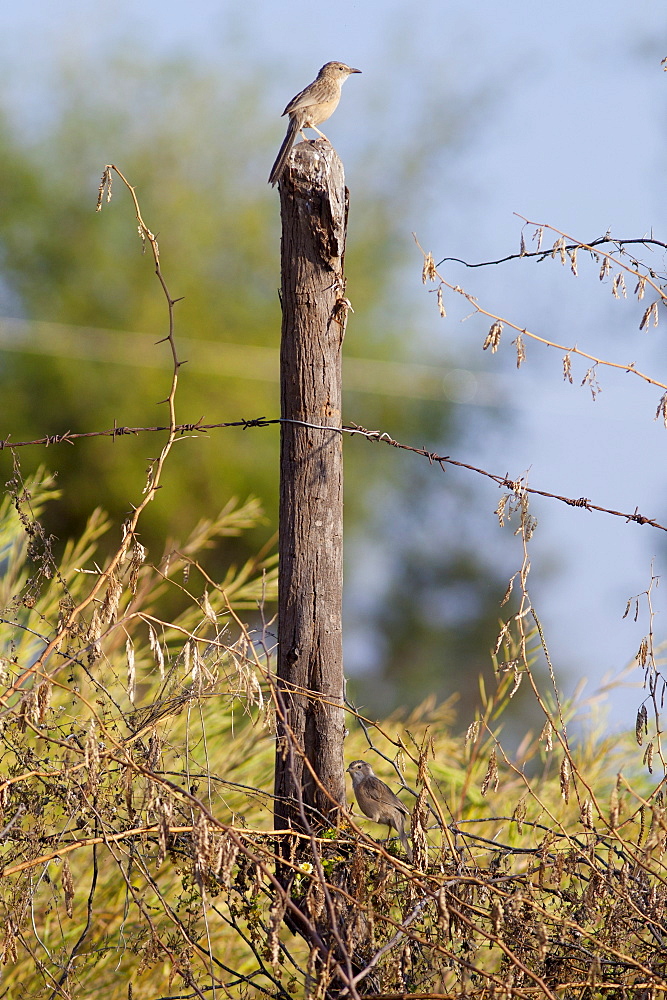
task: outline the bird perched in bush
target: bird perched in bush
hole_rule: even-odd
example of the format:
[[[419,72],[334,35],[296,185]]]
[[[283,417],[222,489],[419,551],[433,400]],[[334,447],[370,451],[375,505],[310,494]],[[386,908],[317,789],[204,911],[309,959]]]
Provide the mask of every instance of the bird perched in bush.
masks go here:
[[[405,830],[403,817],[411,815],[409,810],[384,782],[376,776],[370,764],[361,760],[354,760],[347,769],[351,776],[355,795],[359,807],[366,816],[375,822],[386,825],[397,832],[409,861],[412,861],[412,853]]]

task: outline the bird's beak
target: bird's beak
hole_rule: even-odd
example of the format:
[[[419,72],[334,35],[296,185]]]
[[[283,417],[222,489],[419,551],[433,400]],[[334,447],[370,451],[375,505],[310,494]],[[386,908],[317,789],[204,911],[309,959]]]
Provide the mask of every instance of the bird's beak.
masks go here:
[[[350,71],[350,73],[361,73],[362,71],[358,69],[351,68]]]

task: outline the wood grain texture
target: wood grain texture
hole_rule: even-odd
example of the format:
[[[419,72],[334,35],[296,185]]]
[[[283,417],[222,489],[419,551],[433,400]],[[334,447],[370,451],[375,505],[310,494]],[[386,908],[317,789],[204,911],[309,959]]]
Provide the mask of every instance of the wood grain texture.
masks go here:
[[[280,701],[276,766],[276,828],[304,829],[304,825],[334,822],[338,805],[346,801],[342,751],[344,734],[342,638],[343,472],[342,435],[334,430],[315,429],[286,422],[281,425],[279,544],[278,687]],[[345,316],[341,303],[344,291],[343,264],[347,216],[343,166],[329,142],[320,140],[298,145],[280,183],[282,226],[281,263],[282,267],[281,414],[285,421],[301,421],[338,429],[341,425],[341,358]]]

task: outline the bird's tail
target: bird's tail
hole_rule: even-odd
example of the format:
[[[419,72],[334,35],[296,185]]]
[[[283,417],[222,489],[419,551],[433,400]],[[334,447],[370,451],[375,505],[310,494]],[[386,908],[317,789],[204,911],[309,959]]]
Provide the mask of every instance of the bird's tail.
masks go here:
[[[280,178],[285,168],[289,156],[301,126],[301,122],[298,115],[291,115],[286,135],[270,173],[269,178],[269,183],[274,186]]]
[[[403,817],[399,814],[398,818],[400,822],[400,826],[398,830],[399,837],[409,862],[412,863],[413,859],[413,855],[404,826]]]

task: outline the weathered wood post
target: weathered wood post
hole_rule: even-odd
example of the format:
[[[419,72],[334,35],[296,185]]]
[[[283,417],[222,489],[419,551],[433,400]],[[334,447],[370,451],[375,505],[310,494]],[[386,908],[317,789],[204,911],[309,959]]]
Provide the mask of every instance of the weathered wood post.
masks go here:
[[[275,778],[275,828],[304,830],[335,822],[338,806],[346,800],[342,750],[344,734],[342,641],[342,601],[343,483],[341,417],[341,355],[346,316],[343,269],[347,216],[347,195],[341,161],[327,140],[299,143],[280,182],[282,229],[281,449],[280,472],[278,639],[278,733]]]

